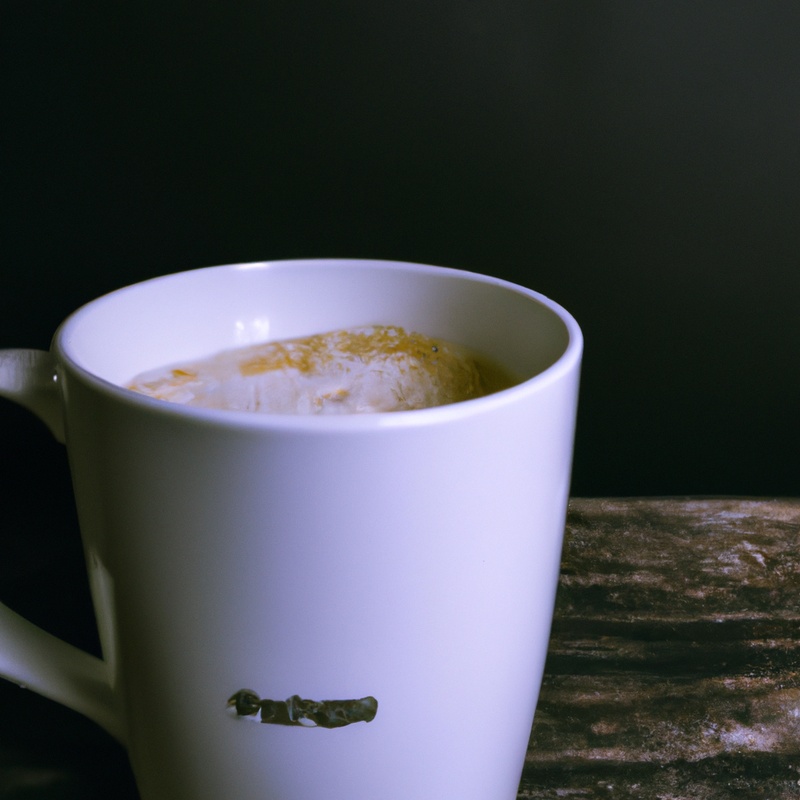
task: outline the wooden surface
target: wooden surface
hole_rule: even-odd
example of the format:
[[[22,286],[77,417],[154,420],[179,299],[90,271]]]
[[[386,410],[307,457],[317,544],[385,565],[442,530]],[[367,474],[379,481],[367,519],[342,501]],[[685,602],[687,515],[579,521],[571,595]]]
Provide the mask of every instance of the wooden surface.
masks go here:
[[[518,798],[629,798],[721,800],[800,798],[800,500],[607,499],[571,501],[550,653]]]
[[[733,800],[800,798],[800,500],[578,499],[571,501],[549,659],[518,797],[530,800],[556,799]],[[137,794],[123,750],[94,724],[56,704],[4,682],[0,689],[0,800],[135,800]]]

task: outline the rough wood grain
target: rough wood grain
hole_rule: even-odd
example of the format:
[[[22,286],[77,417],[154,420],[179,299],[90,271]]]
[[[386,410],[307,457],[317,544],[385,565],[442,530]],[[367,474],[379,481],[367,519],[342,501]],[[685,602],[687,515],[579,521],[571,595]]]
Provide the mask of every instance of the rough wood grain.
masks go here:
[[[714,800],[800,798],[800,500],[685,499],[573,500],[570,506],[561,577],[549,656],[519,798],[641,798]]]

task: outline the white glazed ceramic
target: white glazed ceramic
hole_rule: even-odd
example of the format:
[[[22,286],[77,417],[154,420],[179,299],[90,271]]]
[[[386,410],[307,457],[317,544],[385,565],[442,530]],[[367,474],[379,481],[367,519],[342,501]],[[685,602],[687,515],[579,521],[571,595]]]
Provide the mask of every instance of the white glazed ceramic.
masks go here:
[[[127,746],[143,800],[510,800],[516,796],[547,648],[567,503],[582,337],[572,317],[535,292],[496,279],[447,269],[380,261],[311,261],[225,266],[166,276],[114,292],[80,309],[59,328],[50,351],[0,352],[0,392],[34,410],[67,446],[104,659],[84,654],[0,606],[0,674],[90,716]],[[429,410],[336,417],[284,417],[181,407],[134,394],[120,385],[143,369],[207,354],[225,347],[370,323],[396,324],[471,346],[525,376],[524,383],[488,397]],[[280,702],[294,695],[317,701],[374,697],[379,704],[374,719],[335,728],[265,724],[228,708],[228,699],[241,688]]]

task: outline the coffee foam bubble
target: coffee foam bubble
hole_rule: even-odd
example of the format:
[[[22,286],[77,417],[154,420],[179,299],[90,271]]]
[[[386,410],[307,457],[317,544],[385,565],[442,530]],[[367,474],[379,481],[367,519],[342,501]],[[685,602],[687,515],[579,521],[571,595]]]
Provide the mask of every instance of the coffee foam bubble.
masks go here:
[[[279,414],[344,414],[386,412],[427,408],[479,397],[486,393],[475,360],[458,346],[395,326],[369,326],[341,330],[295,339],[270,342],[227,351],[195,362],[156,369],[137,376],[127,387],[158,399],[194,406]]]

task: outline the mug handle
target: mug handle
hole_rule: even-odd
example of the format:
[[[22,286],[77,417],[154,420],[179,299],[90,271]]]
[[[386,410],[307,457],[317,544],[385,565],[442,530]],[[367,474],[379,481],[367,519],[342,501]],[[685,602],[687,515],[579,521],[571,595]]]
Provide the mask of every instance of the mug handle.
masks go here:
[[[0,676],[58,702],[92,719],[124,744],[120,716],[117,712],[109,667],[106,662],[48,633],[0,603]],[[53,357],[48,352],[28,349],[0,350],[0,395],[18,403],[32,412],[44,422],[59,442],[65,442],[61,395],[57,383],[57,373]]]

